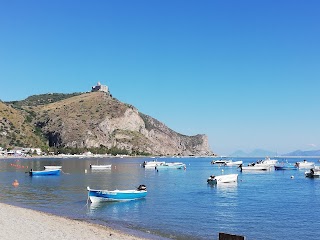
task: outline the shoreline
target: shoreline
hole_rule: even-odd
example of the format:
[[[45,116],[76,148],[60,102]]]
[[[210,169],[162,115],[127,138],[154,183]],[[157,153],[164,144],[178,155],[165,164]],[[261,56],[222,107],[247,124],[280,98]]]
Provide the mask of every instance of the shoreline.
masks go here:
[[[49,240],[62,239],[100,239],[138,240],[155,239],[158,237],[156,236],[141,236],[135,235],[106,226],[79,220],[76,220],[26,208],[19,207],[3,203],[0,203],[0,208],[1,216],[0,223],[1,227],[0,232],[0,239],[28,239],[45,239]],[[147,235],[147,233],[142,232],[141,235]]]

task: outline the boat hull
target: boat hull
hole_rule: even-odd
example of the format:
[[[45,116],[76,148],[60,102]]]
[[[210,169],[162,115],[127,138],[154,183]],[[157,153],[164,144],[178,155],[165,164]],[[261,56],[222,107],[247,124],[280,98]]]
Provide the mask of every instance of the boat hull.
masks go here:
[[[156,169],[184,169],[186,168],[186,164],[182,163],[164,163],[166,164],[162,164],[158,166],[156,166]]]
[[[260,166],[256,165],[254,166],[249,166],[241,167],[241,171],[266,171],[271,169],[271,166],[267,165]]]
[[[166,164],[164,163],[166,162],[151,161],[146,161],[143,163],[143,167],[146,168],[154,168],[160,165]]]
[[[244,161],[233,161],[235,162],[231,161],[226,163],[223,165],[228,166],[239,166],[244,163],[242,162]]]
[[[238,174],[230,174],[226,175],[223,175],[211,177],[208,178],[207,182],[210,184],[227,183],[237,182],[238,178]]]
[[[112,165],[90,165],[90,168],[93,169],[110,169]]]
[[[143,198],[145,198],[147,194],[146,190],[141,191],[137,190],[115,190],[111,191],[105,190],[98,190],[90,189],[89,187],[87,188],[88,192],[88,196],[91,202],[93,203],[97,202],[110,201],[128,201],[135,200]]]
[[[61,170],[59,169],[54,169],[52,170],[35,171],[30,171],[29,174],[31,176],[56,176],[60,175]]]
[[[298,168],[303,169],[310,169],[314,167],[315,165],[315,163],[313,162],[301,161],[303,162],[297,162],[296,165]]]
[[[305,172],[305,176],[311,178],[320,178],[320,171],[319,167],[314,167],[316,168],[311,168],[309,172]]]
[[[316,173],[316,174],[308,172],[306,172],[305,175],[306,177],[313,178],[320,178],[320,173]]]
[[[296,170],[299,169],[295,166],[274,166],[275,168],[275,170]]]

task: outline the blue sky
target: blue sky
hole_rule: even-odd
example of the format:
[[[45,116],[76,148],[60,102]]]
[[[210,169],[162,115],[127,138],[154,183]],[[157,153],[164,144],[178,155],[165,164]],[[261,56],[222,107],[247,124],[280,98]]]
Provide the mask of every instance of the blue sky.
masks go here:
[[[134,105],[142,112],[160,120],[172,129],[185,135],[208,134],[211,149],[218,154],[227,155],[239,149],[249,151],[258,148],[284,153],[299,149],[305,150],[320,149],[320,113],[319,109],[320,69],[320,2],[295,0],[227,1],[208,0],[198,1],[146,1],[142,0],[102,1],[8,1],[0,0],[0,99],[4,101],[25,99],[29,95],[53,92],[82,92],[90,90],[98,81],[109,86],[111,93],[121,101]]]

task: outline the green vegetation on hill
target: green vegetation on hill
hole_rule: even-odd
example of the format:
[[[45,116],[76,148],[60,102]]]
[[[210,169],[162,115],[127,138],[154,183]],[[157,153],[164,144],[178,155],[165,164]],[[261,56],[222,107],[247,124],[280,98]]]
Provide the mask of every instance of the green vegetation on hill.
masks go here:
[[[43,105],[56,102],[82,94],[83,93],[73,93],[69,94],[59,93],[46,93],[48,94],[33,95],[23,100],[19,101],[14,101],[6,102],[6,104],[8,104],[12,105],[12,107],[20,109],[22,106],[30,106],[28,107],[34,106]]]
[[[135,155],[144,156],[148,156],[151,154],[143,152],[136,151],[138,152],[130,152],[125,149],[120,149],[116,147],[108,148],[104,146],[101,146],[97,148],[79,148],[65,147],[61,147],[55,148],[57,147],[52,147],[48,150],[51,152],[54,152],[54,154],[72,154],[70,155],[78,154],[82,154],[86,152],[90,152],[94,154],[109,154],[114,156],[119,155],[130,155],[134,156]]]
[[[7,105],[0,101],[0,146],[4,148],[8,148],[16,146],[23,147],[44,147],[46,144],[46,139],[44,139],[42,133],[39,129],[34,127],[31,123],[30,119],[27,119],[31,116],[27,113],[13,108]]]

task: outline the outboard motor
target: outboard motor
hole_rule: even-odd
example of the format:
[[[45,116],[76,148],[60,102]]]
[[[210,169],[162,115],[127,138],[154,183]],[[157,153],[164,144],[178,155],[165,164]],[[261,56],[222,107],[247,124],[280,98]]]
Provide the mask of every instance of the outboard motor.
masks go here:
[[[145,185],[138,185],[140,186],[136,189],[139,191],[146,191],[146,189],[147,189]]]
[[[215,176],[213,175],[211,175],[207,180],[208,183],[212,181],[213,179],[214,181]]]

